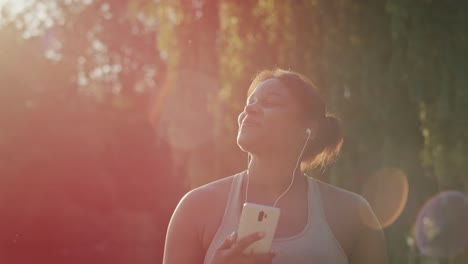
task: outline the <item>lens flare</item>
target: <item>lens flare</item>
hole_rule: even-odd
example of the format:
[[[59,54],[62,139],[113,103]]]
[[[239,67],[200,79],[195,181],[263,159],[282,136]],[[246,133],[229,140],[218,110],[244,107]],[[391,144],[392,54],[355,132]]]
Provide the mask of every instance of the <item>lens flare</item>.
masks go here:
[[[209,143],[214,139],[215,119],[215,109],[214,105],[217,94],[217,90],[218,84],[217,79],[207,74],[195,71],[185,70],[181,70],[171,74],[166,81],[155,98],[150,115],[153,123],[156,127],[159,136],[163,137],[173,148],[186,151],[192,150]]]
[[[438,258],[452,258],[462,253],[468,247],[468,230],[466,226],[468,222],[468,196],[462,192],[456,191],[445,191],[428,200],[419,212],[415,226],[416,244],[422,255]]]
[[[363,195],[369,202],[382,228],[388,227],[395,222],[402,212],[406,204],[408,195],[408,183],[406,175],[400,169],[394,168],[384,168],[379,170],[366,180],[363,189]],[[368,220],[363,222],[371,224]]]

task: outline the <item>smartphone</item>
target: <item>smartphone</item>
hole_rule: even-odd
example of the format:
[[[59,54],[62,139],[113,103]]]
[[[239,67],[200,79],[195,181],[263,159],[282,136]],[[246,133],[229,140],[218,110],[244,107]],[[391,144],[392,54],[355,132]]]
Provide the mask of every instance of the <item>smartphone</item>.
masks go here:
[[[252,203],[245,203],[243,206],[238,229],[238,240],[255,232],[264,232],[265,236],[261,240],[256,241],[243,251],[245,254],[262,253],[266,253],[270,252],[272,243],[275,233],[280,214],[280,209],[275,207],[266,206]]]

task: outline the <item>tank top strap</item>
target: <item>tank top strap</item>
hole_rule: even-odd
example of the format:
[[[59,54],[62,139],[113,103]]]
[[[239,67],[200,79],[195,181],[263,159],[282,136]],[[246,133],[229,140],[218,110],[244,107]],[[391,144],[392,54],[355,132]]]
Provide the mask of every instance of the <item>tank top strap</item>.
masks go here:
[[[233,176],[223,216],[220,224],[205,255],[204,264],[210,264],[215,252],[218,248],[223,242],[231,233],[237,229],[238,224],[239,212],[240,208],[239,201],[243,179],[245,172],[241,172]]]
[[[316,180],[313,177],[307,176],[309,188],[308,192],[308,196],[309,206],[308,204],[309,219],[315,218],[318,216],[323,217],[323,212],[322,203],[319,191]]]
[[[315,224],[325,225],[328,226],[328,221],[327,221],[321,193],[320,192],[318,184],[318,180],[312,177],[308,177],[309,185],[310,189],[309,194],[309,202],[310,200],[309,208],[309,215]]]
[[[336,257],[340,258],[340,263],[348,263],[348,260],[346,254],[334,235],[330,226],[328,223],[323,202],[323,198],[320,192],[318,181],[315,178],[309,177],[309,184],[311,188],[310,194],[313,197],[309,197],[309,201],[312,201],[312,208],[309,209],[309,217],[314,217],[315,224],[320,227],[316,227],[322,231],[321,237],[329,237],[332,243],[331,247],[335,247],[338,254]]]
[[[223,222],[227,221],[231,221],[237,225],[241,203],[240,202],[241,189],[245,172],[240,172],[242,173],[236,174],[233,178],[233,179],[228,197],[224,214],[223,218]]]

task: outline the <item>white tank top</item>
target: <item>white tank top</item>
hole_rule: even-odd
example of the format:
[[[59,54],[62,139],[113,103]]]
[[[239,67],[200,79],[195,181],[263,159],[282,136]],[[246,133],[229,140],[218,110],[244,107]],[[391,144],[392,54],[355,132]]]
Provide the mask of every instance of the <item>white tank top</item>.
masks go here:
[[[301,232],[295,235],[284,238],[274,238],[272,248],[278,253],[273,259],[273,264],[284,264],[288,263],[301,264],[306,263],[335,264],[348,264],[347,257],[333,234],[327,222],[322,206],[319,190],[315,179],[308,177],[308,213],[307,224]],[[210,264],[215,252],[226,238],[237,229],[241,212],[242,198],[240,197],[243,179],[245,171],[234,176],[222,221],[205,255],[204,264]]]

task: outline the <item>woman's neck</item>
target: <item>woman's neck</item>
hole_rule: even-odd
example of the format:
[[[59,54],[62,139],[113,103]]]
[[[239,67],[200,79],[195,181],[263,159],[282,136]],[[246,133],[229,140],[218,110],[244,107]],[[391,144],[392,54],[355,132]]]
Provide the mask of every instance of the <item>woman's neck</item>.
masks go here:
[[[293,174],[295,169],[298,157],[296,157],[285,155],[281,157],[253,157],[248,168],[249,178],[249,187],[252,192],[260,192],[268,196],[272,196],[279,195],[285,191],[291,183]],[[295,173],[294,183],[298,182],[298,180],[305,180],[300,177],[302,174],[300,170],[300,165],[299,163]],[[295,186],[291,186],[292,189]]]

